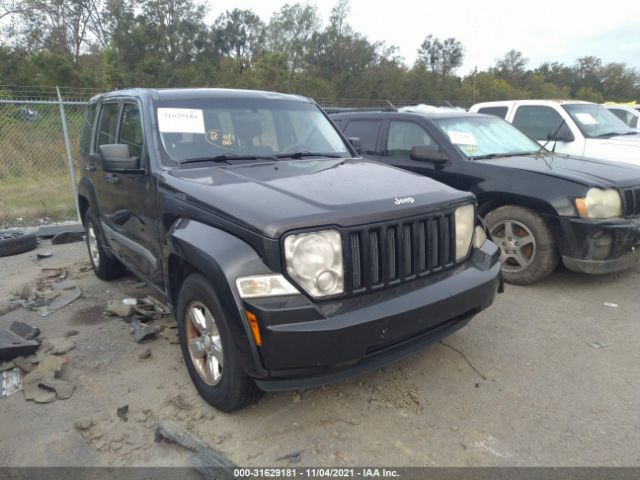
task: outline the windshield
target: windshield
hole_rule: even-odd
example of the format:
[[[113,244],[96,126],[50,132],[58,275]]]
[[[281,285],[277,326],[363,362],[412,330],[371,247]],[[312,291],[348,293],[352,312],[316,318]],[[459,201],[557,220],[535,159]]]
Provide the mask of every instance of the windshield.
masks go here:
[[[165,157],[176,162],[218,157],[232,160],[234,156],[246,159],[268,157],[306,152],[349,158],[349,152],[341,137],[319,109],[314,104],[296,101],[261,99],[218,99],[198,99],[160,101],[155,104],[158,123],[158,130]]]
[[[470,116],[468,117],[435,119],[434,123],[445,133],[449,136],[450,141],[468,158],[475,158],[489,156],[504,156],[537,152],[540,148],[539,144],[505,121],[496,117]]]
[[[600,105],[590,104],[570,104],[562,106],[569,114],[579,127],[585,137],[590,138],[599,138],[618,135],[637,133],[611,112],[607,108]]]

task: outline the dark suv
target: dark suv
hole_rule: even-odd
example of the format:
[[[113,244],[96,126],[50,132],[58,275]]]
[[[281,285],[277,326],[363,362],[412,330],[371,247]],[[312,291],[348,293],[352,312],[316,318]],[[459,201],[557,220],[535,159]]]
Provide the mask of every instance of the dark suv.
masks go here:
[[[349,137],[358,137],[362,151],[366,157],[433,178],[455,188],[472,192],[478,199],[480,214],[485,217],[491,236],[500,248],[505,280],[517,284],[530,284],[547,276],[555,269],[561,259],[566,267],[574,271],[592,274],[614,272],[631,267],[638,262],[640,250],[640,168],[632,165],[552,153],[505,121],[494,116],[474,114],[451,109],[432,108],[423,111],[407,112],[359,112],[334,114],[332,118]]]
[[[476,225],[475,197],[427,178],[357,157],[352,147],[313,101],[302,97],[272,93],[217,89],[171,90],[134,90],[103,94],[92,99],[86,113],[80,147],[84,169],[79,191],[91,262],[98,277],[111,280],[128,268],[171,302],[178,323],[183,355],[190,375],[199,393],[211,404],[227,412],[245,406],[263,390],[282,390],[317,386],[378,367],[409,354],[465,325],[473,316],[491,304],[500,285],[499,251]]]

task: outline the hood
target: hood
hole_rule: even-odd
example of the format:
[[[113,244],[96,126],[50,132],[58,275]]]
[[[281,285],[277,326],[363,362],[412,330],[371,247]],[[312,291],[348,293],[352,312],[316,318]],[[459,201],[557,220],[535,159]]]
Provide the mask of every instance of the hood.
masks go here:
[[[314,160],[306,159],[263,163],[250,163],[228,166],[212,166],[172,170],[166,178],[167,185],[184,194],[188,200],[208,210],[269,237],[278,238],[287,230],[330,225],[346,227],[396,219],[430,212],[474,199],[471,194],[461,192],[429,178],[367,160],[357,159],[330,159]]]
[[[615,136],[608,138],[595,139],[593,138],[586,139],[585,146],[584,155],[589,157],[617,161],[640,166],[640,134],[630,135]]]
[[[640,167],[629,164],[572,156],[556,154],[548,154],[546,155],[529,155],[482,160],[476,160],[476,162],[488,164],[498,167],[530,171],[567,180],[590,187],[613,188],[622,188],[640,186]]]

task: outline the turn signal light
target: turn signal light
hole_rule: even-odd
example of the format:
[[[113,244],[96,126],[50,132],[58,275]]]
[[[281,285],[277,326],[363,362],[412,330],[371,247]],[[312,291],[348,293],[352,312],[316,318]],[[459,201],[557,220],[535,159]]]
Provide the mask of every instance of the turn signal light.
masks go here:
[[[258,323],[256,315],[249,311],[245,311],[247,319],[248,319],[250,326],[254,339],[255,344],[258,346],[262,346],[262,341]]]

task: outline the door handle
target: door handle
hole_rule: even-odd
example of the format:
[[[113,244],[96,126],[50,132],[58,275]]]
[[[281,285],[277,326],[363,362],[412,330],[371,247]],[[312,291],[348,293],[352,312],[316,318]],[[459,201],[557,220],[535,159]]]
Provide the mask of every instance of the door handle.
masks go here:
[[[95,165],[88,163],[84,165],[84,169],[89,172],[97,171]]]
[[[109,174],[105,175],[105,180],[110,183],[115,184],[121,183],[120,182],[120,180],[118,176],[114,174]]]

